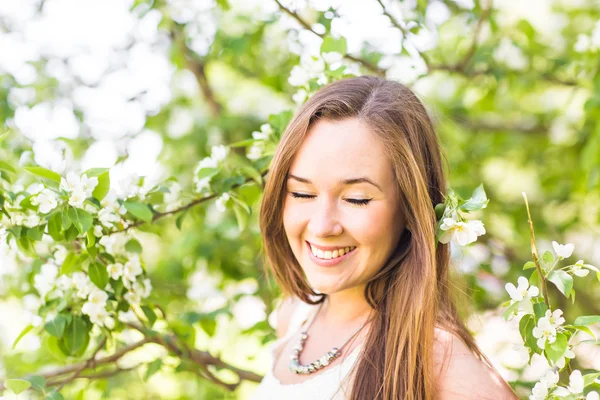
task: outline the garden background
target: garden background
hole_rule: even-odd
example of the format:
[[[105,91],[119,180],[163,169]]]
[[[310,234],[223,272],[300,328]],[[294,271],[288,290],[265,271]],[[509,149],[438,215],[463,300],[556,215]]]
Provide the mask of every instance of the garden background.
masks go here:
[[[540,255],[552,248],[551,241],[575,244],[573,257],[600,266],[600,7],[595,0],[444,0],[437,1],[333,0],[0,0],[0,293],[0,379],[30,377],[33,387],[17,396],[6,389],[5,398],[61,398],[91,399],[247,399],[267,368],[266,346],[274,339],[274,313],[280,297],[263,272],[257,216],[262,180],[277,140],[295,109],[315,90],[330,81],[353,75],[375,75],[402,82],[419,94],[428,107],[448,161],[449,185],[465,198],[482,182],[490,204],[472,215],[485,223],[486,234],[467,247],[452,245],[452,263],[464,313],[477,340],[499,371],[525,397],[549,368],[546,360],[537,354],[530,358],[519,332],[518,319],[504,320],[505,284],[530,273],[522,268],[531,258],[530,231],[522,191],[527,194]],[[139,274],[135,313],[142,325],[116,315],[129,309],[114,301],[112,323],[102,314],[100,323],[67,317],[57,323],[56,316],[74,311],[68,301],[62,302],[59,276],[85,271],[96,285],[117,273],[106,265],[138,258],[143,269]],[[577,298],[565,298],[555,286],[548,287],[553,306],[563,310],[566,318],[600,314],[600,283],[591,277],[574,277]],[[95,183],[77,208],[37,197],[45,187],[88,186],[78,178],[84,170]],[[583,370],[600,370],[600,346],[585,342],[576,348],[571,367]],[[80,326],[86,332],[83,338],[65,333]],[[20,200],[23,213],[9,216]],[[107,362],[96,365],[88,361],[93,355]],[[78,175],[59,186],[71,171]],[[86,209],[91,220],[73,210]]]

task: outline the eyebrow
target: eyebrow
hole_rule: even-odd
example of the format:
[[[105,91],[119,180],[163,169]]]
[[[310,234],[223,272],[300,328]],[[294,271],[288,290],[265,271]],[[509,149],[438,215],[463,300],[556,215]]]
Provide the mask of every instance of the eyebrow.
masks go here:
[[[382,188],[370,179],[366,177],[360,177],[356,178],[346,179],[339,182],[345,185],[350,185],[362,183],[367,183],[372,185],[379,189],[382,193],[383,192]],[[308,179],[296,176],[292,174],[288,174],[288,179],[293,179],[302,183],[309,184],[313,183]]]

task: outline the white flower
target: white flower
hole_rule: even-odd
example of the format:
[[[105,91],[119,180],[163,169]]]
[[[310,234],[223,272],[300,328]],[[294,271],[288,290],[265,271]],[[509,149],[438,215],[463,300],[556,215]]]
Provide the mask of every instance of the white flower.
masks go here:
[[[574,250],[574,244],[570,243],[563,245],[560,244],[555,241],[551,241],[556,254],[559,260],[569,258],[573,252]]]
[[[124,265],[122,275],[124,279],[124,286],[128,288],[131,287],[130,283],[135,282],[137,276],[143,273],[143,269],[142,269],[139,257],[137,255],[133,255]]]
[[[579,277],[584,277],[588,275],[589,274],[589,270],[584,267],[584,263],[583,260],[578,260],[575,264],[571,266],[571,270],[573,274]]]
[[[503,63],[511,69],[516,70],[523,70],[528,66],[528,62],[523,53],[519,47],[515,46],[511,40],[505,37],[501,41],[499,46],[495,50],[493,56],[496,61]]]
[[[545,376],[541,378],[539,382],[537,382],[532,391],[532,395],[528,398],[531,400],[545,400],[548,394],[549,390],[554,387],[558,383],[559,377],[558,373],[554,371],[549,371]]]
[[[195,191],[199,193],[206,189],[210,189],[210,180],[209,176],[204,178],[200,179],[195,178]]]
[[[263,301],[256,296],[247,295],[241,297],[231,310],[234,318],[238,324],[243,329],[247,329],[266,318],[266,313],[265,311],[266,307]]]
[[[122,311],[118,311],[118,320],[124,323],[134,323],[138,322],[138,319],[135,313],[131,309],[126,312]]]
[[[164,194],[164,198],[163,199],[164,203],[169,205],[172,204],[176,203],[179,199],[182,188],[180,184],[176,182],[173,182],[169,187],[169,192]]]
[[[66,177],[67,178],[61,178],[61,181],[60,188],[70,193],[80,187],[81,183],[81,180],[79,176],[73,172],[69,172]]]
[[[223,193],[216,201],[215,203],[217,210],[221,212],[225,212],[227,203],[230,199],[230,195],[227,193]]]
[[[574,46],[574,50],[577,52],[585,52],[589,50],[591,46],[591,41],[590,37],[584,34],[579,34],[577,38],[577,41]]]
[[[556,389],[553,394],[557,396],[563,397],[568,396],[571,394],[579,394],[583,392],[584,386],[584,381],[581,372],[578,370],[574,370],[571,374],[569,378],[569,384],[568,388],[560,387]]]
[[[559,309],[554,310],[556,311],[551,312],[550,310],[546,310],[545,315],[545,316],[554,327],[557,328],[565,322],[565,320],[562,316],[563,312]]]
[[[586,397],[585,400],[600,400],[600,395],[595,391],[591,391],[593,392],[589,392]]]
[[[254,143],[248,150],[246,155],[248,159],[253,160],[257,160],[262,157],[262,154],[264,147],[261,143]]]
[[[311,78],[308,73],[303,67],[297,65],[293,67],[293,68],[288,79],[288,83],[292,86],[298,87],[306,85]]]
[[[122,297],[131,305],[139,305],[141,301],[141,297],[139,293],[137,293],[134,291],[129,291]]]
[[[113,264],[109,264],[107,267],[107,271],[109,275],[113,280],[117,280],[122,276],[123,272],[123,265],[120,263],[115,263]]]
[[[219,146],[213,146],[211,149],[211,157],[217,164],[223,161],[227,156],[229,152],[229,148],[227,146],[221,145],[217,145]]]
[[[218,162],[211,157],[206,157],[200,161],[197,165],[195,171],[196,176],[201,169],[210,168],[217,168],[218,164]]]
[[[82,208],[84,205],[84,203],[88,196],[87,196],[85,191],[81,190],[73,190],[70,195],[68,203],[72,206],[78,208]]]
[[[34,197],[31,198],[31,204],[39,206],[39,211],[44,214],[48,213],[58,206],[58,199],[55,193],[49,189],[45,188]]]
[[[98,183],[98,178],[96,177],[88,178],[86,174],[83,174],[80,181],[83,189],[88,197],[92,196],[92,194],[94,190]]]
[[[267,140],[274,133],[272,128],[270,124],[266,123],[261,125],[260,130],[261,131],[256,131],[252,133],[252,137],[256,140]]]
[[[292,100],[297,104],[300,104],[304,103],[308,96],[308,92],[304,89],[300,89],[292,96]]]
[[[548,318],[543,317],[538,320],[538,325],[534,328],[532,332],[534,337],[538,339],[536,344],[542,349],[544,349],[546,342],[550,343],[554,343],[556,340],[556,329],[550,322]]]
[[[56,283],[56,279],[58,275],[58,268],[55,264],[48,263],[41,266],[40,272],[34,276],[34,285],[33,285],[40,295],[41,298],[43,298],[50,292],[54,289]]]
[[[341,53],[337,52],[326,52],[321,55],[324,61],[329,64],[334,64],[341,61],[343,59],[343,55]]]
[[[65,259],[68,254],[68,250],[63,246],[61,245],[57,245],[55,251],[53,255],[55,262],[56,260],[57,265],[61,265],[63,264]]]
[[[94,284],[91,281],[88,275],[80,271],[78,271],[73,273],[72,278],[72,285],[76,288],[77,292],[77,296],[83,299],[87,298],[89,293],[96,288]]]
[[[95,225],[94,228],[93,232],[95,237],[101,237],[103,234],[102,226],[100,225]]]
[[[457,221],[452,218],[444,218],[443,222],[440,227],[441,230],[445,231],[441,236],[439,241],[442,243],[447,243],[451,240],[453,240],[462,246],[464,246],[477,240],[477,237],[482,235],[486,232],[482,222],[478,220],[468,221],[467,222]]]
[[[112,227],[114,223],[120,221],[120,216],[116,214],[112,208],[106,207],[100,210],[98,214],[98,218],[102,225],[103,225],[108,228]]]
[[[72,279],[66,275],[62,274],[64,275],[60,275],[56,281],[56,285],[58,289],[62,292],[66,291],[72,287]]]

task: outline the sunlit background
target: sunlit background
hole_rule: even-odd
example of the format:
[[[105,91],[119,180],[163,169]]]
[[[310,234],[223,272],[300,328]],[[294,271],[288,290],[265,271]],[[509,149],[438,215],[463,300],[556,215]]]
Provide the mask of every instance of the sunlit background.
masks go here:
[[[483,181],[491,201],[489,208],[476,216],[486,223],[488,234],[467,249],[453,248],[453,261],[468,298],[469,322],[479,344],[507,380],[536,381],[549,368],[541,357],[526,368],[527,356],[515,321],[505,322],[496,307],[508,298],[503,284],[515,281],[529,255],[529,233],[521,192],[526,192],[532,205],[540,252],[551,249],[552,239],[575,244],[575,258],[600,266],[600,198],[599,194],[600,132],[593,121],[598,106],[588,104],[599,92],[600,21],[597,2],[581,0],[507,0],[494,2],[493,21],[476,26],[483,5],[470,0],[429,1],[323,0],[179,0],[134,1],[130,0],[0,0],[0,117],[6,129],[31,142],[32,151],[13,153],[0,149],[0,157],[23,166],[36,164],[63,174],[98,167],[110,167],[111,187],[117,196],[127,195],[140,175],[145,177],[141,192],[174,175],[181,183],[184,195],[174,195],[173,202],[191,199],[193,166],[214,146],[248,138],[271,114],[296,107],[305,98],[290,76],[293,66],[304,64],[310,74],[311,56],[318,56],[324,33],[347,39],[347,53],[369,61],[384,71],[386,77],[411,86],[426,102],[436,123],[450,166],[450,185],[466,194]],[[178,231],[167,221],[160,231],[135,233],[144,246],[143,257],[157,296],[169,310],[211,311],[228,304],[233,316],[219,315],[213,338],[196,326],[196,347],[209,350],[236,365],[263,374],[266,370],[265,346],[273,337],[275,294],[267,294],[259,253],[258,227],[254,217],[246,233],[240,234],[232,216],[207,203]],[[53,367],[38,337],[27,334],[13,351],[11,345],[26,324],[35,323],[39,300],[27,279],[22,279],[25,260],[4,243],[0,247],[0,378]],[[166,366],[144,382],[144,368],[96,384],[77,379],[68,393],[87,399],[101,398],[108,386],[111,398],[248,398],[256,384],[246,382],[232,395],[192,375],[175,373],[176,360],[160,346],[148,345],[120,360],[122,369],[162,357]],[[600,286],[591,280],[575,281],[581,306],[573,313],[598,313]],[[584,368],[600,369],[599,346],[578,346],[575,361]],[[453,65],[470,45],[476,30],[479,47],[464,72],[431,66]],[[356,73],[374,73],[348,57],[342,62]],[[406,34],[392,24],[390,15],[410,29],[412,19],[419,28]],[[119,335],[125,344],[139,339],[140,333],[127,329]],[[25,176],[16,183],[35,191],[34,179]],[[309,22],[311,32],[292,13]]]

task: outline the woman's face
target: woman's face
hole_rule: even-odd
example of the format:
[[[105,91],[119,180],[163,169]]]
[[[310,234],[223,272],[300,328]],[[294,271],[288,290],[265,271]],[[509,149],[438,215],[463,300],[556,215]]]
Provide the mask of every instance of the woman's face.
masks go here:
[[[287,181],[283,220],[286,234],[292,250],[306,276],[311,287],[322,293],[331,294],[363,286],[384,264],[393,251],[404,228],[404,222],[400,210],[399,189],[392,170],[392,166],[385,153],[383,146],[366,124],[354,117],[339,121],[320,120],[313,125],[292,162]]]

